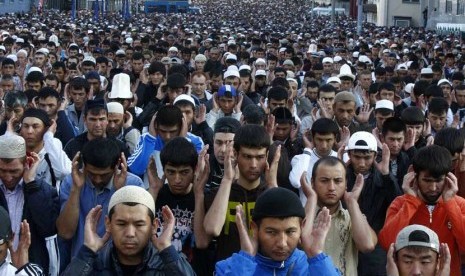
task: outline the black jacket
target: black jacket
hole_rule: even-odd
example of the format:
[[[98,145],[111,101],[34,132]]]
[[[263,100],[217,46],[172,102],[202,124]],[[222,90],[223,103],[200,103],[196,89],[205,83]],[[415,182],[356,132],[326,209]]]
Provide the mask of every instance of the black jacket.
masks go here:
[[[89,141],[87,137],[87,131],[77,136],[68,142],[64,148],[64,150],[70,160],[74,160],[73,159],[77,152],[82,151],[83,148],[85,144]],[[117,144],[119,145],[120,151],[124,153],[126,158],[127,159],[130,155],[128,147],[121,141],[117,139],[114,139]]]
[[[45,238],[55,235],[57,233],[56,226],[56,221],[60,211],[58,195],[56,189],[49,184],[40,180],[28,183],[23,185],[24,201],[22,219],[26,219],[29,223],[31,235],[31,245],[29,249],[29,261],[39,265],[43,268],[45,275],[48,275],[49,263],[49,257],[46,245]],[[8,205],[3,191],[0,188],[0,205],[8,211]]]
[[[109,242],[96,254],[84,245],[83,245],[77,255],[68,266],[62,275],[83,276],[91,275],[106,276],[115,276],[124,275],[120,263],[117,258],[116,253],[113,246],[113,242]],[[184,255],[177,252],[173,245],[159,252],[150,241],[144,252],[144,258],[142,263],[136,269],[135,275],[144,276],[159,276],[163,275],[176,276],[176,275],[183,276],[195,275],[190,265]]]

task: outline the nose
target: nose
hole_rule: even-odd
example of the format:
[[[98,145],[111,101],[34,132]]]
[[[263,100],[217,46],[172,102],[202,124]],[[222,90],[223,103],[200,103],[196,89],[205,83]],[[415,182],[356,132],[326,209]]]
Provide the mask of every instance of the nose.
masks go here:
[[[258,161],[254,158],[252,158],[250,162],[250,166],[253,168],[256,168],[258,164]]]
[[[287,243],[287,237],[285,232],[283,232],[279,237],[277,243],[277,247],[280,249],[282,249],[286,247]]]
[[[421,275],[422,273],[420,264],[416,262],[415,261],[411,268],[410,275],[417,276]]]
[[[334,191],[335,189],[335,183],[332,181],[330,181],[328,186],[328,190],[330,191]]]
[[[128,237],[134,237],[135,235],[135,227],[132,225],[128,225],[125,232],[125,236]]]

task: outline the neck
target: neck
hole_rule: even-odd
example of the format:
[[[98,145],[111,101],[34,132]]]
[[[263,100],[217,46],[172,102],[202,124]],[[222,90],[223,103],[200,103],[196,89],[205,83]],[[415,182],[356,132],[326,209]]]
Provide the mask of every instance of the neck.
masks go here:
[[[143,253],[144,251],[141,252],[135,256],[129,256],[121,254],[122,253],[117,250],[116,249],[117,256],[120,263],[127,266],[133,266],[141,264],[143,260]]]
[[[338,210],[339,206],[339,202],[338,200],[337,204],[330,206],[326,206],[324,205],[320,202],[318,202],[318,206],[321,208],[325,207],[329,210],[330,214],[331,215],[332,215]]]
[[[38,154],[42,149],[43,149],[44,145],[43,141],[40,142],[36,144],[38,145],[32,146],[27,147],[27,151],[30,152],[34,152]]]
[[[101,137],[97,137],[93,135],[89,132],[87,132],[87,137],[89,141],[97,138],[106,138],[107,135],[106,134],[105,132],[104,135]]]
[[[253,181],[250,181],[245,178],[240,174],[238,181],[238,184],[242,187],[247,190],[251,190],[257,188],[260,184],[260,178],[257,179]]]

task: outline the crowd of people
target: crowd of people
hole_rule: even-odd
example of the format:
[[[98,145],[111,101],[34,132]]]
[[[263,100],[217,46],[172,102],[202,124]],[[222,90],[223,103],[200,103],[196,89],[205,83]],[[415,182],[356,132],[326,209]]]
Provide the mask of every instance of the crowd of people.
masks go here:
[[[460,276],[465,272],[465,38],[418,28],[382,27],[364,23],[361,35],[356,34],[356,21],[342,15],[335,18],[310,14],[310,1],[193,1],[202,9],[202,14],[134,14],[129,19],[111,11],[97,16],[90,11],[78,11],[74,20],[69,13],[43,10],[39,13],[2,15],[0,24],[0,275],[240,275],[421,275]]]

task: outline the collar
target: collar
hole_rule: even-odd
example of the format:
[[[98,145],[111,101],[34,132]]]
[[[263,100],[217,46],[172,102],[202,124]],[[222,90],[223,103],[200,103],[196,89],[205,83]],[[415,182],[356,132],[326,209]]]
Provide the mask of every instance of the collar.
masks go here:
[[[96,190],[103,191],[104,189],[111,190],[113,186],[113,180],[114,176],[112,176],[112,177],[108,183],[101,189],[98,188],[94,186],[94,185],[91,180],[87,177],[86,181],[89,183],[90,187]]]
[[[341,200],[339,200],[338,208],[336,209],[335,213],[330,216],[334,217],[339,216],[343,216],[345,215],[344,208],[343,208]],[[318,214],[322,207],[317,204],[316,214]]]
[[[24,185],[24,182],[22,178],[17,185],[16,185],[14,190],[13,192],[15,192],[19,190],[22,190]],[[0,184],[0,188],[5,192],[11,192],[9,189],[8,190],[2,181]]]
[[[296,254],[296,249],[294,249],[294,250],[291,254],[286,260],[282,261],[275,261],[268,257],[264,256],[259,253],[256,254],[255,258],[256,262],[262,265],[272,269],[280,269],[289,268],[295,261],[296,263],[296,259],[295,252]]]

